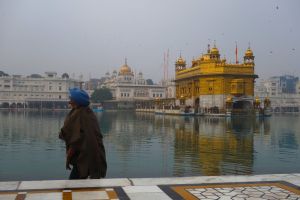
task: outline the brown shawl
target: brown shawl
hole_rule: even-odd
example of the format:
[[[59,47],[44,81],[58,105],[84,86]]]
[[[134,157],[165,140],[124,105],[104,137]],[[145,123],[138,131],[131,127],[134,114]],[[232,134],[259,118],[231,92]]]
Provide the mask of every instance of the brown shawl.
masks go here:
[[[80,178],[86,178],[90,175],[90,178],[100,178],[105,177],[107,168],[105,152],[104,146],[102,140],[102,135],[98,123],[97,119],[95,115],[92,110],[88,107],[80,107],[75,109],[72,109],[66,117],[59,137],[65,141],[67,151],[70,147],[75,151],[75,155],[72,159],[71,164],[76,164],[79,172]]]

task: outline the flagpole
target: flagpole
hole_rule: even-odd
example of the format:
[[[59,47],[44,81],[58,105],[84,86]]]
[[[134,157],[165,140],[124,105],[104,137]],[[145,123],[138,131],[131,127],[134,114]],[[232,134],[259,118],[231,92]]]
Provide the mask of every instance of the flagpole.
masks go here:
[[[236,47],[235,51],[236,59],[236,64],[238,64],[238,54],[237,41],[236,43]]]

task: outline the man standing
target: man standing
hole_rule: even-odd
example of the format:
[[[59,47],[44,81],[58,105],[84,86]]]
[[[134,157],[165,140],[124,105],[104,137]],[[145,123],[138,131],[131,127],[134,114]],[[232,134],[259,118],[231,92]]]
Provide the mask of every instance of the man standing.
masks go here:
[[[66,142],[66,152],[67,156],[66,163],[66,169],[71,169],[70,165],[73,165],[72,170],[69,179],[85,179],[89,177],[93,179],[105,177],[107,168],[106,158],[105,153],[105,149],[102,140],[103,136],[102,136],[98,122],[96,117],[92,110],[88,107],[90,102],[89,101],[89,95],[85,91],[78,88],[74,88],[69,90],[70,94],[70,101],[69,103],[72,109],[68,114],[65,119],[64,124],[58,137]]]

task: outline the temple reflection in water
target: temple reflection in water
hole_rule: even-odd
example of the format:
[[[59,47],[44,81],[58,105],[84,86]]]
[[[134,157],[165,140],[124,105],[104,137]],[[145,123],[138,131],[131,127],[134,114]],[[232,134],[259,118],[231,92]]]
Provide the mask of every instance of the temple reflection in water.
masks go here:
[[[126,111],[122,112],[111,112],[97,113],[104,139],[109,169],[107,177],[163,177],[186,176],[252,174],[275,173],[297,173],[300,163],[300,131],[299,116],[280,115],[269,118],[222,118],[192,117],[161,115],[156,115],[152,113],[138,113]],[[66,112],[0,112],[1,121],[0,126],[1,130],[0,139],[2,143],[0,147],[0,161],[1,169],[0,180],[16,180],[20,178],[24,180],[49,179],[63,179],[67,177],[66,170],[63,171],[65,151],[64,145],[58,138],[57,133],[63,122]]]
[[[253,118],[197,118],[183,117],[155,116],[155,125],[164,122],[164,127],[167,124],[175,124],[174,149],[174,164],[173,175],[178,176],[191,175],[195,174],[208,175],[233,174],[252,174],[254,145],[253,138],[254,137],[253,133],[260,133],[261,130],[268,134],[269,122],[260,120]],[[175,120],[177,122],[170,123]]]
[[[155,151],[148,151],[147,156],[157,157],[151,161],[156,162],[164,176],[210,175],[239,174],[253,174],[254,150],[254,134],[263,134],[268,135],[270,130],[270,123],[268,119],[262,119],[249,117],[241,118],[215,118],[174,116],[162,115],[154,115],[150,113],[133,113],[128,117],[129,114],[124,112],[123,114],[112,114],[116,117],[111,126],[114,133],[109,133],[105,136],[109,143],[115,144],[122,154],[123,163],[125,168],[132,167],[124,161],[134,160],[131,156],[140,160],[139,156],[134,154],[134,150],[146,151],[154,147]],[[132,122],[127,120],[132,118]]]

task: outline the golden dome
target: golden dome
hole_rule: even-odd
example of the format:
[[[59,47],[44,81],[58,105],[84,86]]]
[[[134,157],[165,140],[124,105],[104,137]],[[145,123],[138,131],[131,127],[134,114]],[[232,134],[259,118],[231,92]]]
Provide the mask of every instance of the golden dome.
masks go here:
[[[214,46],[210,51],[211,54],[219,54],[219,50]]]
[[[245,53],[245,56],[253,56],[253,51],[249,48],[248,48]]]
[[[130,73],[131,71],[130,67],[129,66],[125,64],[126,65],[121,66],[120,71],[120,73]]]
[[[185,64],[186,62],[181,56],[177,59],[176,64]]]
[[[126,74],[132,74],[131,68],[127,65],[127,59],[125,59],[125,64],[124,65],[120,67],[119,74],[123,75]]]

